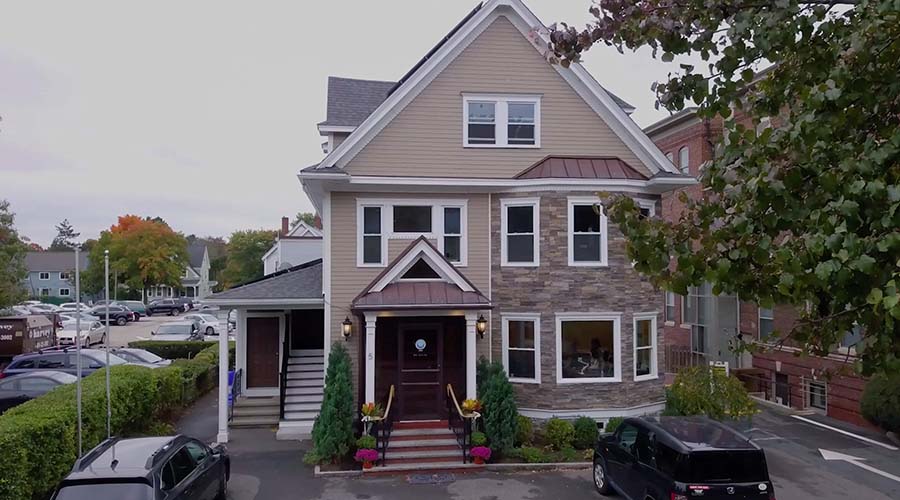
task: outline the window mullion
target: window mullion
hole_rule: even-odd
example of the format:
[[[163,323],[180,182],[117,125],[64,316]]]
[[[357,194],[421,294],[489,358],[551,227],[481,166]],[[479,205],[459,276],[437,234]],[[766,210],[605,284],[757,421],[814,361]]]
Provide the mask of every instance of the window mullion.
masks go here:
[[[495,128],[497,146],[508,146],[508,102],[504,100],[500,100],[496,102],[495,113]]]

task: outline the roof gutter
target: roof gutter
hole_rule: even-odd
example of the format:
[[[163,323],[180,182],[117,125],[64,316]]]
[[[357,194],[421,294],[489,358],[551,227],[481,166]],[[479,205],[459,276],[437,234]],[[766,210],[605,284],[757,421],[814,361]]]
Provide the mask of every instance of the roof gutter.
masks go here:
[[[245,306],[275,306],[298,305],[320,305],[324,306],[324,298],[306,299],[293,298],[275,299],[235,299],[223,298],[219,299],[213,298],[207,298],[198,302],[202,305],[230,306],[234,307]]]

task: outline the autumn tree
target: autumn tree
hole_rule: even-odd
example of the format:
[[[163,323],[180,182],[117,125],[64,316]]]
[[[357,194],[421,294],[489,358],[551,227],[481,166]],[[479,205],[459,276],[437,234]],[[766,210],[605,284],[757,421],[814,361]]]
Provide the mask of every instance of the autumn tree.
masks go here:
[[[55,228],[57,231],[57,235],[53,240],[49,248],[50,251],[60,251],[73,250],[77,244],[77,239],[80,235],[80,233],[76,232],[68,220],[69,219],[63,219]]]
[[[120,282],[124,282],[132,290],[141,290],[156,285],[178,286],[188,261],[186,240],[182,235],[176,232],[163,222],[133,215],[126,215],[118,218],[118,222],[107,231],[103,231],[96,243],[92,246],[89,256],[89,264],[85,277],[85,290],[92,293],[99,293],[104,287],[104,252],[109,249],[110,273],[118,272]]]
[[[26,278],[27,273],[24,261],[27,250],[26,246],[22,241],[14,225],[15,219],[14,213],[10,211],[9,202],[5,200],[0,200],[0,309],[4,309],[19,302],[27,295],[21,283]]]
[[[608,200],[609,218],[621,227],[637,269],[665,288],[684,294],[689,286],[709,281],[715,293],[733,293],[768,308],[773,304],[792,304],[801,315],[793,330],[781,334],[813,355],[829,353],[855,324],[866,332],[857,349],[864,374],[900,368],[900,107],[900,4],[891,0],[830,1],[680,0],[600,0],[590,9],[596,20],[583,31],[563,24],[551,30],[548,57],[564,66],[578,60],[593,44],[600,43],[622,50],[649,46],[664,62],[688,55],[708,62],[703,69],[683,63],[663,81],[653,85],[660,105],[673,112],[694,101],[702,118],[723,118],[725,138],[714,161],[700,175],[705,197],[695,200],[683,199],[687,208],[676,222],[641,219],[633,201],[620,195]]]
[[[222,287],[227,288],[248,281],[262,277],[264,272],[262,257],[274,243],[278,232],[267,230],[244,230],[234,232],[230,237],[227,247],[226,265],[221,274]]]

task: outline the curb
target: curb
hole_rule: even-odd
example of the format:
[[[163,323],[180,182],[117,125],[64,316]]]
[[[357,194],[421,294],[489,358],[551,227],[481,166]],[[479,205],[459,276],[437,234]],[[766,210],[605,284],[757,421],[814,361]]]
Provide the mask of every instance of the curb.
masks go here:
[[[362,470],[334,471],[322,471],[319,465],[316,465],[314,469],[314,477],[358,477],[362,476],[363,472]]]
[[[592,468],[592,462],[564,462],[560,463],[508,463],[486,464],[485,470],[493,472],[535,471],[560,470],[587,470]]]

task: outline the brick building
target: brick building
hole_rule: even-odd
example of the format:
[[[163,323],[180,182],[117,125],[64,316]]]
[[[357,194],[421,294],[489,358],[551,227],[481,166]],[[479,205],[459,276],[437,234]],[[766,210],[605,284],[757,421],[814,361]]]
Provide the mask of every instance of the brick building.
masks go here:
[[[741,302],[732,296],[712,296],[707,286],[693,288],[687,298],[667,292],[663,331],[666,342],[666,369],[673,372],[683,365],[716,361],[725,361],[746,380],[751,389],[773,402],[794,408],[817,411],[834,418],[861,425],[868,425],[860,414],[860,399],[866,380],[854,374],[851,365],[855,352],[852,346],[859,340],[859,332],[848,332],[840,346],[828,357],[799,356],[799,350],[789,346],[764,350],[760,353],[735,355],[729,348],[734,336],[761,341],[772,331],[786,332],[790,330],[797,316],[793,307],[777,306],[773,309],[765,309],[751,303]],[[714,158],[716,146],[722,135],[722,121],[718,119],[704,119],[697,116],[695,108],[688,108],[647,127],[643,130],[674,165],[684,173],[698,177],[704,164]],[[676,220],[684,208],[678,197],[681,190],[694,200],[702,195],[702,186],[694,185],[664,194],[661,200],[661,216],[669,220]]]

